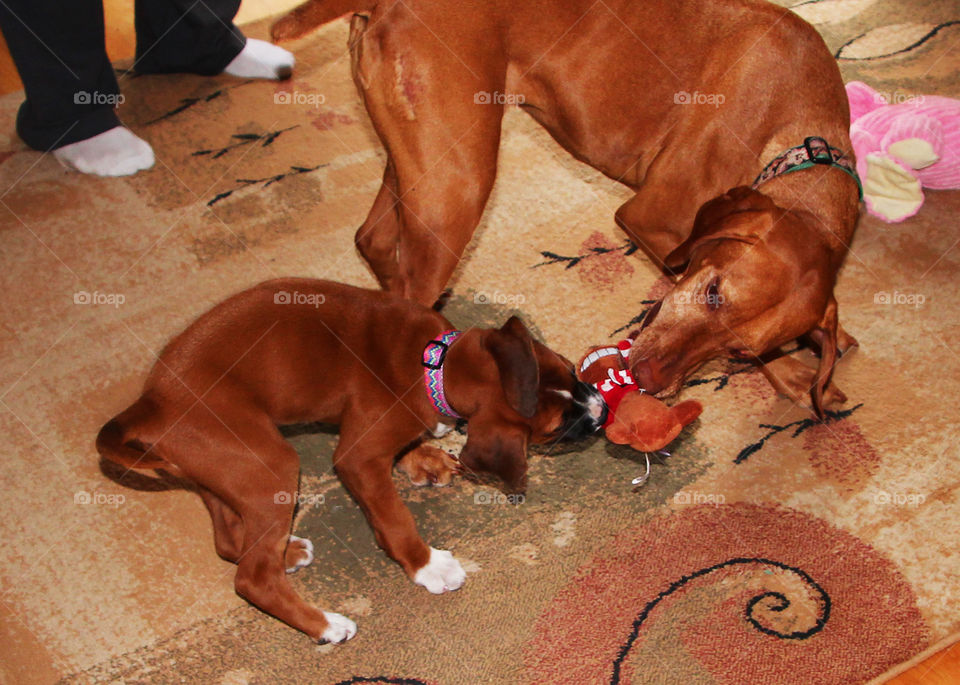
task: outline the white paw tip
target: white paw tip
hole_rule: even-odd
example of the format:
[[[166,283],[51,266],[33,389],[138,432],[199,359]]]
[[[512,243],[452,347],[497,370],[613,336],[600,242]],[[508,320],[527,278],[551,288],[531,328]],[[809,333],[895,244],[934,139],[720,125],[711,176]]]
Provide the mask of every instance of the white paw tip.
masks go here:
[[[430,559],[427,564],[416,572],[414,576],[414,583],[422,586],[432,593],[437,594],[458,590],[464,584],[466,573],[459,562],[453,556],[451,552],[444,550],[440,550],[430,547]]]
[[[290,535],[288,544],[298,542],[303,543],[303,546],[306,553],[306,557],[300,560],[292,567],[286,569],[286,573],[290,574],[313,563],[314,559],[314,547],[311,540],[299,537],[294,535]]]
[[[321,640],[328,643],[337,644],[350,639],[356,634],[357,628],[356,623],[348,618],[340,614],[324,611],[323,614],[329,624],[327,628],[321,635]]]

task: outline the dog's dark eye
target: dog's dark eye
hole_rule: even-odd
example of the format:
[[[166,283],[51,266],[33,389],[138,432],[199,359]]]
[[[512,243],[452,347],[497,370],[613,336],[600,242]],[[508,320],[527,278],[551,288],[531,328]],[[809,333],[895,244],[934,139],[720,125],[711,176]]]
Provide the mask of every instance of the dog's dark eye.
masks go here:
[[[708,285],[705,292],[705,302],[708,308],[712,311],[716,311],[723,302],[723,297],[720,293],[719,288],[720,279],[716,276]]]

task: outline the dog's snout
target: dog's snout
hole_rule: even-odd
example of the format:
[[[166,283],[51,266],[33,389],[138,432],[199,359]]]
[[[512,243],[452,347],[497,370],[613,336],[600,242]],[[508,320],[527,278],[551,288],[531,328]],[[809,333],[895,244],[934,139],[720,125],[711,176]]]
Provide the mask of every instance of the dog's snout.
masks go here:
[[[652,359],[637,359],[632,361],[631,366],[631,372],[640,388],[644,389],[652,394],[656,394],[663,388],[663,384],[660,379],[661,371],[657,363]]]

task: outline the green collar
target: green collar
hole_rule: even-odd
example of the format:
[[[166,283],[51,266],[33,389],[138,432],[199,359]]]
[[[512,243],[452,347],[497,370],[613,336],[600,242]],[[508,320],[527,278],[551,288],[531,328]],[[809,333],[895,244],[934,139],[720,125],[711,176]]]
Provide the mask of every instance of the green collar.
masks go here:
[[[805,169],[820,165],[835,167],[848,174],[856,181],[859,192],[859,199],[863,200],[863,189],[862,184],[854,166],[841,150],[832,147],[822,138],[813,136],[805,139],[803,144],[789,149],[766,165],[751,186],[755,189],[764,182],[781,175],[791,172]]]

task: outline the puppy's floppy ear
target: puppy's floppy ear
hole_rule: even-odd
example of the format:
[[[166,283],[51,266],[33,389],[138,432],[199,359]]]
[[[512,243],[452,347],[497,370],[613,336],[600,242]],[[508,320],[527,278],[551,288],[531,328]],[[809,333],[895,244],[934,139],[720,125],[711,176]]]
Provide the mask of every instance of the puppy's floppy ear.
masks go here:
[[[837,335],[838,323],[837,304],[835,298],[831,296],[828,302],[823,315],[815,328],[810,333],[811,337],[820,345],[820,360],[811,392],[814,411],[820,419],[824,418],[823,396],[824,391],[830,380],[837,358]]]
[[[756,243],[771,225],[772,220],[768,211],[776,207],[772,200],[756,190],[740,185],[725,194],[707,202],[699,210],[689,237],[666,257],[665,264],[671,269],[677,269],[687,263],[696,248],[708,241],[729,239],[750,243]],[[741,216],[731,217],[734,213]]]
[[[521,493],[525,491],[527,483],[527,450],[528,434],[524,429],[516,427],[502,427],[487,418],[475,417],[468,423],[468,439],[459,457],[461,463],[467,473],[482,472],[494,474],[504,482],[508,493]]]
[[[535,415],[538,403],[539,369],[533,346],[533,340],[528,330],[517,316],[512,316],[499,330],[491,331],[486,340],[486,347],[496,362],[499,372],[502,386],[508,402],[512,408],[525,418],[530,418]]]

